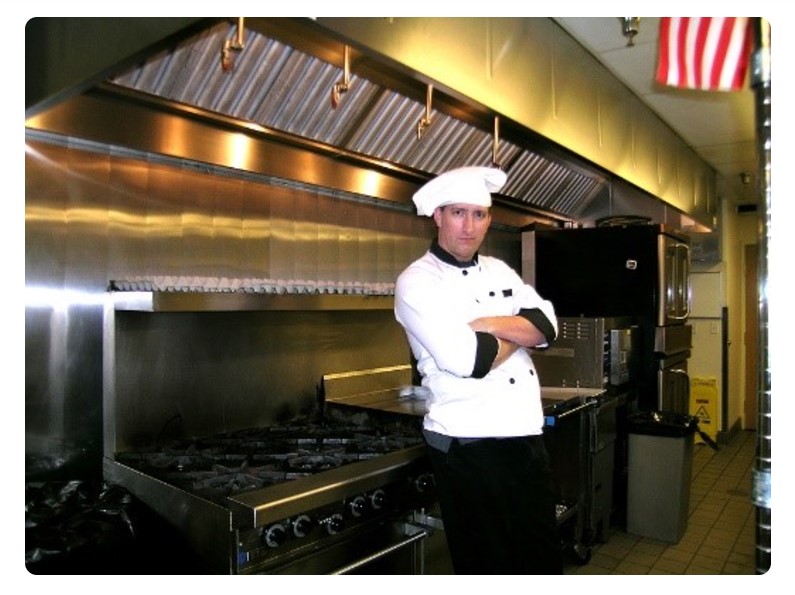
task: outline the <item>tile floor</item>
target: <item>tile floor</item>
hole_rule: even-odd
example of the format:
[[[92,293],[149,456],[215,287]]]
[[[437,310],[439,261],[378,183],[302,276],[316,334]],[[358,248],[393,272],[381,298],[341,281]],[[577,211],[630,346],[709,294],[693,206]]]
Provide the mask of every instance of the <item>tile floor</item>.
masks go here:
[[[703,444],[694,444],[691,488],[688,523],[684,535],[676,545],[630,534],[620,529],[612,528],[606,541],[593,545],[590,560],[586,565],[567,565],[564,573],[581,575],[696,574],[756,575],[755,544],[756,519],[754,506],[751,498],[752,472],[755,462],[756,434],[752,431],[741,431],[716,451]]]

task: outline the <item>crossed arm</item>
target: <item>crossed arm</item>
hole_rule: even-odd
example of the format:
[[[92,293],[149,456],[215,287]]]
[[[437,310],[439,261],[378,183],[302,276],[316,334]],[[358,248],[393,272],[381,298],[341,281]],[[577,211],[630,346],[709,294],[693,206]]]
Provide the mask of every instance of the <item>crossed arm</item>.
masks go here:
[[[491,367],[493,369],[499,366],[514,353],[517,349],[531,347],[545,343],[549,340],[546,335],[524,316],[515,315],[511,316],[493,316],[477,318],[469,323],[472,330],[491,334],[498,340],[498,351]]]

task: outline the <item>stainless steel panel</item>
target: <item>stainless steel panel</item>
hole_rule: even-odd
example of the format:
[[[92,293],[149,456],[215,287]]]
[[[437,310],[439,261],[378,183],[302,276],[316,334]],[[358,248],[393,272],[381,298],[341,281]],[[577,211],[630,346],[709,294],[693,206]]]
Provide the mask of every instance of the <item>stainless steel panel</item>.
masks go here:
[[[380,523],[350,538],[315,552],[311,552],[301,557],[285,557],[284,563],[265,570],[266,574],[283,575],[358,574],[425,574],[425,541],[431,536],[428,529],[407,521],[395,521],[388,523]]]
[[[421,417],[427,413],[426,399],[428,390],[419,386],[412,386],[412,365],[402,365],[368,370],[359,370],[334,374],[324,374],[322,381],[323,399],[327,406],[326,411],[330,411],[330,405],[359,410],[385,412]]]
[[[26,47],[26,63],[25,102],[26,116],[84,90],[105,78],[109,72],[126,64],[134,63],[142,53],[148,52],[164,43],[192,34],[208,25],[208,19],[179,17],[133,18],[108,18],[104,17],[74,18],[35,17],[26,22],[25,33],[29,42]]]
[[[411,476],[415,462],[424,460],[426,447],[423,443],[393,452],[332,469],[293,481],[301,481],[301,490],[298,494],[293,482],[282,482],[260,490],[249,491],[229,497],[229,505],[236,527],[262,527],[269,523],[306,512],[310,503],[312,507],[320,507],[340,501],[353,494],[362,493]]]
[[[266,278],[275,269],[331,279],[392,280],[401,269],[428,248],[433,224],[381,201],[382,209],[370,205],[359,218],[357,198],[271,178],[235,179],[220,171],[182,162],[77,143],[54,144],[29,140],[26,149],[26,453],[30,458],[28,472],[95,460],[103,444],[103,311],[109,281],[139,276],[186,275]],[[135,304],[130,308],[172,309],[165,319],[136,320],[132,325],[142,331],[155,330],[151,339],[123,337],[118,340],[130,350],[121,364],[106,361],[105,370],[120,368],[121,377],[135,380],[119,404],[129,421],[117,438],[124,443],[153,441],[152,427],[165,428],[170,432],[219,430],[218,425],[267,420],[314,405],[317,378],[330,371],[407,362],[409,350],[386,297],[354,296],[282,296],[257,304],[248,299],[234,305],[235,297],[191,295],[187,305],[172,295],[150,298],[150,306]],[[370,227],[367,246],[354,249],[355,262],[342,261],[341,242],[357,224]],[[517,241],[513,235],[496,229],[491,251],[510,258]],[[231,315],[231,326],[219,320],[206,327],[196,312],[209,308]],[[281,235],[274,241],[270,206],[283,203],[278,212]],[[244,321],[228,311],[236,306],[251,310],[255,320]],[[179,338],[160,340],[172,322]],[[181,411],[183,420],[165,423]]]
[[[333,402],[353,395],[359,396],[372,392],[379,392],[402,388],[411,384],[412,376],[412,370],[409,364],[372,369],[367,369],[348,371],[337,373],[324,374],[322,378],[322,387],[324,398],[327,402]]]
[[[318,18],[320,24],[433,80],[440,86],[452,89],[492,109],[617,175],[708,225],[716,212],[714,204],[708,205],[708,198],[715,188],[715,174],[672,130],[639,101],[583,48],[575,46],[567,34],[550,19],[534,18],[459,18],[455,19],[409,18],[374,19],[351,17]],[[615,112],[604,112],[607,105],[618,105]],[[461,52],[461,39],[466,39],[468,51]],[[703,185],[692,182],[703,178],[709,181]],[[677,167],[660,167],[666,164],[675,163]]]
[[[387,310],[391,312],[394,306],[394,299],[387,295],[289,294],[253,294],[238,292],[117,292],[111,298],[117,311],[162,312],[233,312],[256,311],[326,311],[346,311]]]
[[[690,350],[692,346],[692,325],[673,325],[662,327],[656,327],[654,330],[654,352],[658,355],[668,356]]]
[[[410,210],[410,196],[423,179],[409,171],[400,177],[373,170],[365,170],[351,165],[353,158],[342,149],[314,144],[310,149],[296,149],[296,140],[273,134],[259,125],[231,121],[212,114],[196,114],[196,109],[182,109],[151,102],[148,106],[141,100],[131,100],[117,94],[94,93],[77,97],[26,121],[27,130],[56,134],[84,140],[84,146],[92,149],[92,143],[99,143],[98,150],[117,154],[117,147],[123,147],[129,156],[138,153],[154,163],[168,160],[197,174],[218,173],[212,166],[226,168],[225,174],[251,180],[250,175],[268,175],[373,198],[378,198],[404,205],[405,210]],[[238,134],[230,134],[230,127]]]
[[[403,392],[399,390],[388,390],[337,398],[328,402],[338,406],[349,407],[355,410],[365,410],[398,414],[422,418],[428,411],[425,394],[411,392]]]
[[[637,374],[638,343],[637,331],[632,318],[610,318],[558,317],[558,336],[552,346],[547,349],[534,351],[533,358],[540,380],[543,386],[604,388],[610,385],[619,386],[634,379]]]
[[[250,129],[268,125],[282,132],[316,140],[373,158],[411,166],[426,172],[437,172],[466,160],[489,162],[492,112],[502,117],[505,131],[520,129],[535,153],[533,138],[537,133],[570,152],[569,165],[576,160],[580,175],[566,178],[564,186],[549,186],[553,194],[582,185],[590,178],[602,185],[603,177],[586,164],[594,163],[711,226],[715,215],[715,175],[672,130],[635,99],[630,92],[550,18],[366,18],[272,19],[251,17],[246,19],[245,50],[235,54],[234,69],[223,71],[218,49],[237,33],[234,19],[195,21],[207,27],[179,44],[177,35],[149,47],[149,58],[128,69],[133,56],[118,56],[118,62],[75,85],[76,90],[95,84],[110,70],[118,84],[251,123]],[[351,40],[354,49],[352,84],[335,110],[328,100],[332,84],[340,78],[343,47],[340,37]],[[414,128],[424,109],[424,88],[429,81],[445,99],[434,104],[434,122],[424,143],[415,142]],[[97,19],[59,19],[55,28],[44,32],[58,41],[71,33],[77,40]],[[112,38],[112,56],[131,27],[155,28],[157,19],[126,19],[123,36],[87,34],[99,47]],[[85,68],[84,56],[34,56],[43,68],[66,64],[62,71],[73,75],[76,68]],[[526,151],[528,143],[503,134],[498,162],[512,166],[518,143]],[[253,168],[265,155],[238,149],[236,167]],[[230,143],[213,143],[198,130],[193,138],[202,139],[192,150],[215,152],[219,145],[231,150]],[[478,127],[462,126],[461,118],[450,118],[449,106],[482,120]],[[557,206],[575,216],[593,196],[581,189],[574,206]],[[150,130],[136,139],[159,136],[161,132],[139,125],[138,130]],[[119,27],[118,20],[104,19],[109,32]],[[184,143],[171,142],[170,150],[182,150]],[[190,31],[169,23],[183,37]],[[171,128],[167,136],[178,138],[180,130]],[[464,52],[460,40],[468,39]],[[92,46],[91,57],[100,54]]]
[[[657,410],[682,414],[688,414],[690,406],[690,380],[688,372],[688,364],[689,352],[684,352],[659,361],[657,375]]]
[[[203,559],[208,564],[208,568],[214,572],[229,574],[234,566],[230,556],[233,536],[230,511],[213,503],[195,496],[109,459],[103,459],[104,477],[109,481],[122,486],[172,524]]]
[[[298,142],[312,146],[315,151],[342,156],[347,161],[369,161],[384,171],[402,171],[404,178],[433,174],[456,166],[493,163],[493,115],[478,116],[479,124],[472,124],[471,106],[449,107],[450,97],[436,102],[431,126],[419,141],[415,126],[426,110],[424,102],[413,97],[414,92],[395,91],[354,74],[339,107],[332,108],[328,91],[341,74],[338,66],[257,32],[258,23],[269,19],[252,19],[244,50],[236,55],[234,72],[223,72],[217,50],[232,33],[233,24],[223,22],[169,50],[164,51],[115,77],[104,93],[135,102],[135,109],[102,102],[102,108],[83,112],[84,97],[27,121],[28,127],[73,135],[98,141],[151,150],[250,171],[263,171],[283,176],[287,159],[274,160],[257,136],[264,135],[288,142],[282,153],[286,156]],[[540,143],[532,142],[532,147],[508,125],[503,125],[495,160],[508,170],[509,182],[501,193],[522,204],[556,214],[572,215],[580,211],[605,185],[605,176],[572,156],[567,160],[541,149]],[[321,172],[324,178],[353,178],[348,171],[318,162],[307,172],[305,156],[300,171],[291,173],[295,179],[309,182]],[[418,89],[420,85],[404,72],[397,86]],[[355,183],[366,186],[366,194],[375,195],[372,175]],[[107,109],[125,109],[132,117],[112,117]],[[376,76],[394,69],[379,63],[371,68]],[[215,132],[196,120],[216,121],[222,130]],[[114,121],[113,131],[96,125],[103,117]],[[323,39],[316,46],[330,45],[337,51],[342,47]],[[182,113],[187,121],[179,123],[171,115]],[[278,22],[264,27],[270,32],[279,30]],[[151,109],[146,113],[136,108],[147,103]],[[165,109],[170,115],[154,113]],[[345,180],[346,189],[354,190]]]
[[[635,351],[637,339],[634,337],[638,329],[627,328],[625,329],[613,329],[609,331],[609,358],[610,364],[609,383],[616,386],[621,385],[633,379],[637,372],[635,368],[638,355]]]

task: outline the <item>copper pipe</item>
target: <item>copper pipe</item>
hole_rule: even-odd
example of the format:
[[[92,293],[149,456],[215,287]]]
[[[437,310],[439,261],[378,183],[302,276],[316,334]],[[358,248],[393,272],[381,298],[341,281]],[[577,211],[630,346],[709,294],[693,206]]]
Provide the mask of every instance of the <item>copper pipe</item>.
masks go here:
[[[332,108],[336,108],[339,104],[341,97],[341,95],[349,90],[350,81],[349,52],[349,46],[345,45],[344,47],[343,60],[343,77],[342,81],[335,83],[332,88],[331,99]]]
[[[238,17],[236,33],[234,41],[229,39],[225,40],[221,54],[221,62],[223,71],[229,71],[234,69],[234,63],[232,57],[232,52],[235,51],[240,52],[244,47],[244,17]]]

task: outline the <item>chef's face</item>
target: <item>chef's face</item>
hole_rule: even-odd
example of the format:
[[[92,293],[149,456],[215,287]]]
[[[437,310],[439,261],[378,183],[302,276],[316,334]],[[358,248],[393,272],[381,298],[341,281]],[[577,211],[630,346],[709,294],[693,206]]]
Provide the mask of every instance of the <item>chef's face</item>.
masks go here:
[[[460,203],[455,203],[439,207],[434,212],[434,218],[438,228],[438,241],[440,246],[462,262],[471,260],[475,253],[479,248],[489,227],[491,219],[489,209],[485,207]]]

